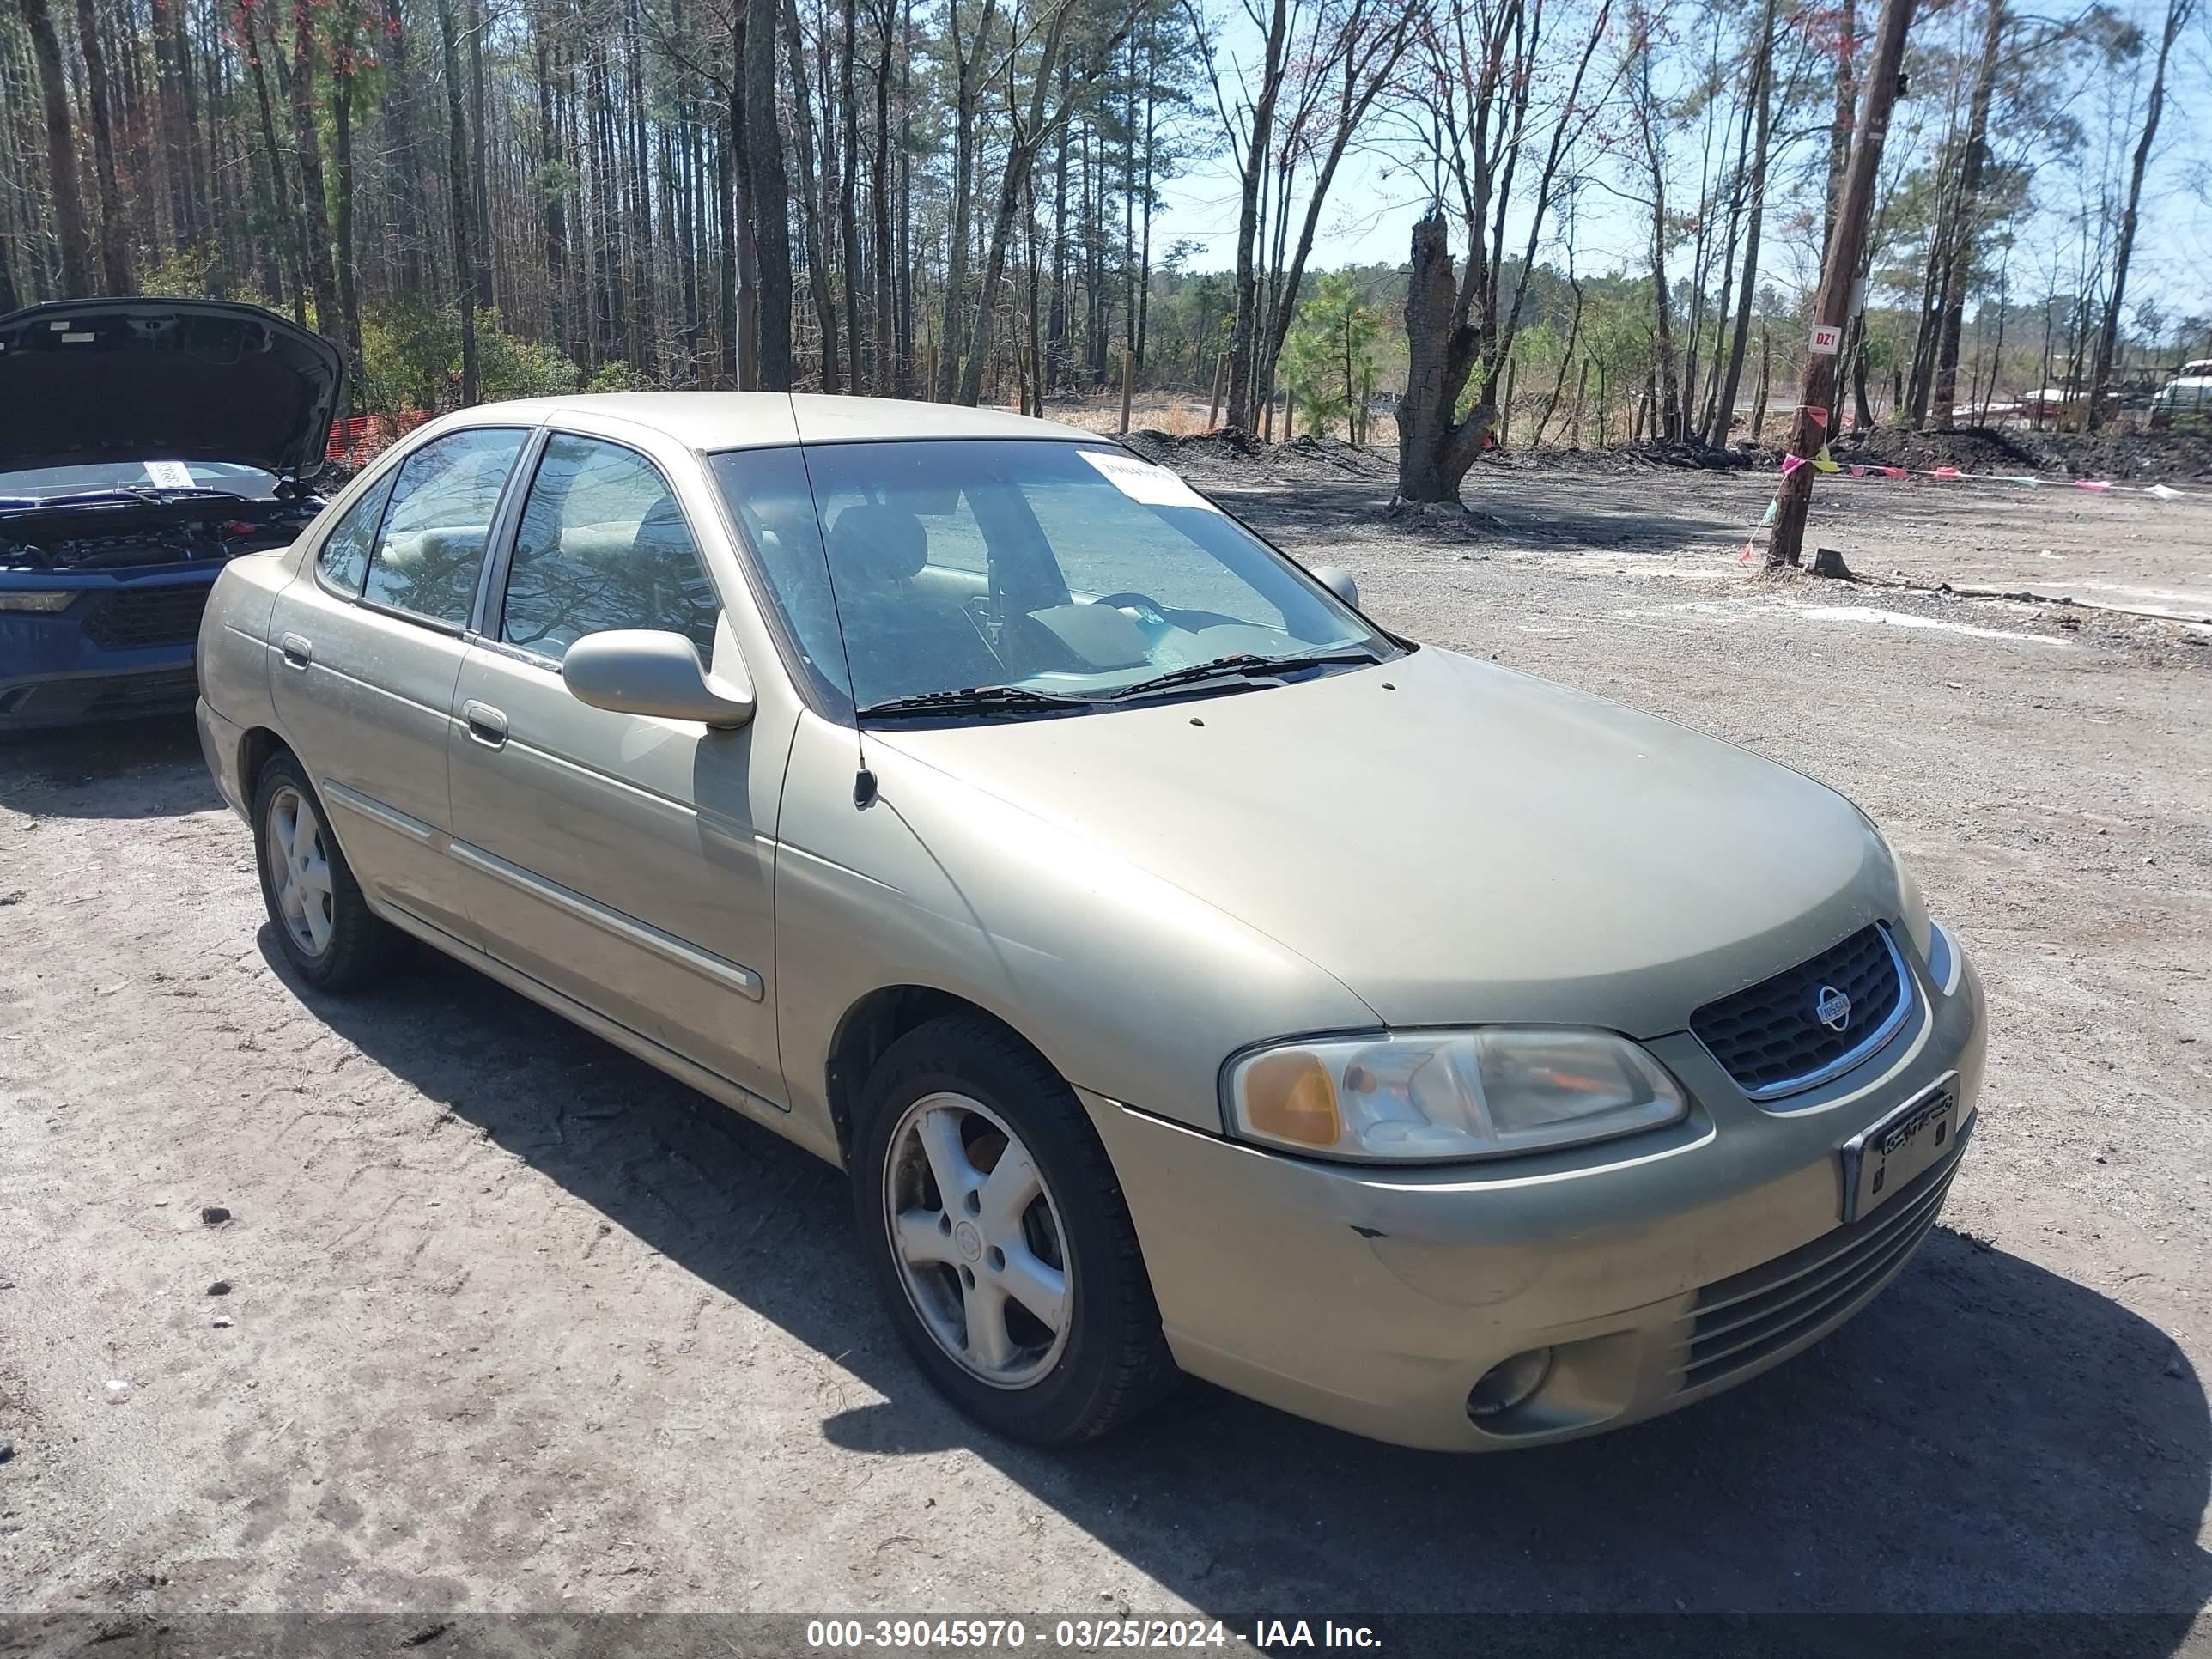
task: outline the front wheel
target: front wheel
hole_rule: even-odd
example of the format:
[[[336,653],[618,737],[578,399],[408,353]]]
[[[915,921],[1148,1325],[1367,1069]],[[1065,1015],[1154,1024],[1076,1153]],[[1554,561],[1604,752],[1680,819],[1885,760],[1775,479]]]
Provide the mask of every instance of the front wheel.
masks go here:
[[[865,1247],[891,1319],[923,1370],[965,1413],[999,1433],[1041,1444],[1093,1439],[1152,1404],[1176,1379],[1129,1214],[1105,1153],[1068,1086],[1032,1051],[989,1020],[954,1016],[917,1027],[890,1048],[868,1081],[854,1164],[854,1197]]]

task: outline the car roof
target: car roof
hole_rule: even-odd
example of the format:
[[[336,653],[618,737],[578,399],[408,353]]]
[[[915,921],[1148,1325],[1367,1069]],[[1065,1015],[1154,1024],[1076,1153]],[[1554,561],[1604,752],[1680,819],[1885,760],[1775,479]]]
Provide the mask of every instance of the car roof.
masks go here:
[[[933,403],[807,393],[678,391],[583,394],[476,405],[441,425],[558,422],[564,416],[626,421],[653,428],[696,450],[708,451],[759,446],[904,438],[1015,438],[1099,441],[1099,434],[1000,410]]]

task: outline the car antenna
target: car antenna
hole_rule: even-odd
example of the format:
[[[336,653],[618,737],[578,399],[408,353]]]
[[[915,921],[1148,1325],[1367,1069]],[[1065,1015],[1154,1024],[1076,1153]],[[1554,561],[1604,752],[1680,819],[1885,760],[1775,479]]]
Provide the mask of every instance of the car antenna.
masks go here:
[[[848,692],[855,707],[856,771],[852,796],[856,809],[865,810],[877,799],[878,780],[866,763],[864,734],[860,725],[856,686],[835,576],[829,557],[826,538],[821,520],[818,496],[815,491],[805,444],[802,441],[797,447],[808,489],[809,507],[816,520],[817,544],[822,549],[824,575],[846,671]],[[799,433],[798,412],[794,396],[787,387],[786,395],[793,420],[794,436]]]

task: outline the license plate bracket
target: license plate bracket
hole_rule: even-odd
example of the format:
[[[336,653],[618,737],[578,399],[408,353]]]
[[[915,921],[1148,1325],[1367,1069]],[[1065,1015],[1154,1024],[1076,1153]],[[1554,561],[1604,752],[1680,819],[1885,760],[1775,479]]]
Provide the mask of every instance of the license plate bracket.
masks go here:
[[[1844,1143],[1840,1150],[1844,1222],[1856,1222],[1871,1212],[1954,1151],[1959,1127],[1957,1078],[1948,1074]]]

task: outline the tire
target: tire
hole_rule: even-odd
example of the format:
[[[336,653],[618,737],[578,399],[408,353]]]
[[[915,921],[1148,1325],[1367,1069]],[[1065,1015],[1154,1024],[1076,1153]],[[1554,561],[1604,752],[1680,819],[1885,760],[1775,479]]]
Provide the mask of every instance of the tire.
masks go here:
[[[1058,1445],[1094,1439],[1139,1413],[1170,1390],[1176,1378],[1132,1221],[1105,1152],[1068,1085],[1026,1045],[987,1018],[956,1015],[931,1021],[901,1037],[884,1055],[863,1089],[852,1175],[862,1245],[890,1319],[921,1370],[964,1413],[993,1431],[1035,1444]],[[1049,1322],[1055,1269],[1060,1292],[1058,1323]]]
[[[298,761],[281,750],[264,763],[255,783],[253,816],[258,866],[266,908],[283,953],[295,972],[316,989],[337,994],[362,988],[387,975],[405,950],[407,937],[371,911],[325,817],[323,808]]]

